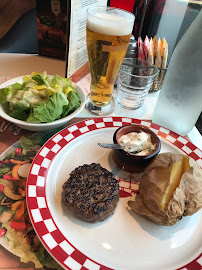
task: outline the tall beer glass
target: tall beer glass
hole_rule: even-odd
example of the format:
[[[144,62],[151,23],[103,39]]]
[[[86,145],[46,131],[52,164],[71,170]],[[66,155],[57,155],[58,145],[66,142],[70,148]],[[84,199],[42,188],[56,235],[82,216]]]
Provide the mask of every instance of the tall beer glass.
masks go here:
[[[98,115],[106,115],[111,114],[114,110],[114,100],[112,96],[114,86],[114,82],[121,65],[126,53],[129,43],[134,23],[135,16],[129,12],[120,9],[108,7],[96,7],[88,9],[87,20],[87,44],[88,56],[91,74],[91,86],[90,93],[87,98],[86,109],[92,113]]]

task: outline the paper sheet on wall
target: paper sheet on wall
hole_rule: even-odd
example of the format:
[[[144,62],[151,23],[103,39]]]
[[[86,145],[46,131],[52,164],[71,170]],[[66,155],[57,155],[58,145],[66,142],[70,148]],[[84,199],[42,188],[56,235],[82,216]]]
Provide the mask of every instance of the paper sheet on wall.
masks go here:
[[[106,6],[107,4],[107,0],[71,0],[71,9],[70,28],[69,47],[67,61],[67,77],[69,77],[73,74],[85,64],[88,62],[87,50],[86,45],[86,28],[87,10],[92,7],[101,6]]]

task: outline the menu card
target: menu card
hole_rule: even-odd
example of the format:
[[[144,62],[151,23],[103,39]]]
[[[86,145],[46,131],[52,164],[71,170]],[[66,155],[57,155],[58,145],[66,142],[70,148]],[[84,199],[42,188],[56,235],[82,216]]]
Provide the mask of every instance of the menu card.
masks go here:
[[[83,76],[89,72],[88,64],[88,60],[86,44],[86,28],[87,10],[92,7],[101,6],[107,6],[107,0],[72,0],[68,1],[68,5],[67,9],[68,17],[70,18],[70,22],[69,29],[67,29],[67,44],[66,67],[66,76],[69,77],[73,74],[77,76],[80,74]]]

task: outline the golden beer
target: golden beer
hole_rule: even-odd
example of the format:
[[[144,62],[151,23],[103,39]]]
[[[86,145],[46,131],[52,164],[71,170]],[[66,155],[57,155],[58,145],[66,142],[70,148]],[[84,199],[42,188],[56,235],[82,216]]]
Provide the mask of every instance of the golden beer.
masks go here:
[[[120,13],[124,12],[125,17],[120,16],[123,14],[113,14],[102,12],[98,13],[88,14],[87,27],[87,46],[88,56],[91,73],[91,84],[90,99],[93,104],[99,107],[105,106],[109,104],[111,100],[114,86],[114,82],[119,70],[126,53],[129,43],[133,25],[134,21],[134,17],[128,21],[128,15],[133,15],[121,10],[112,8]]]

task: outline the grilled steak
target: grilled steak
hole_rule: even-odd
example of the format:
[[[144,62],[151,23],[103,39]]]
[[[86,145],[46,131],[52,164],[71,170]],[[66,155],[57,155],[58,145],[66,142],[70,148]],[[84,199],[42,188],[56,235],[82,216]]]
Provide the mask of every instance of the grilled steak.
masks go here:
[[[113,174],[101,166],[100,164],[93,163],[89,165],[85,164],[76,168],[75,170],[71,172],[69,178],[63,185],[63,190],[62,194],[63,200],[65,204],[72,212],[76,217],[84,221],[93,223],[98,221],[102,221],[114,213],[114,211],[119,200],[119,185],[118,180],[114,178]]]

